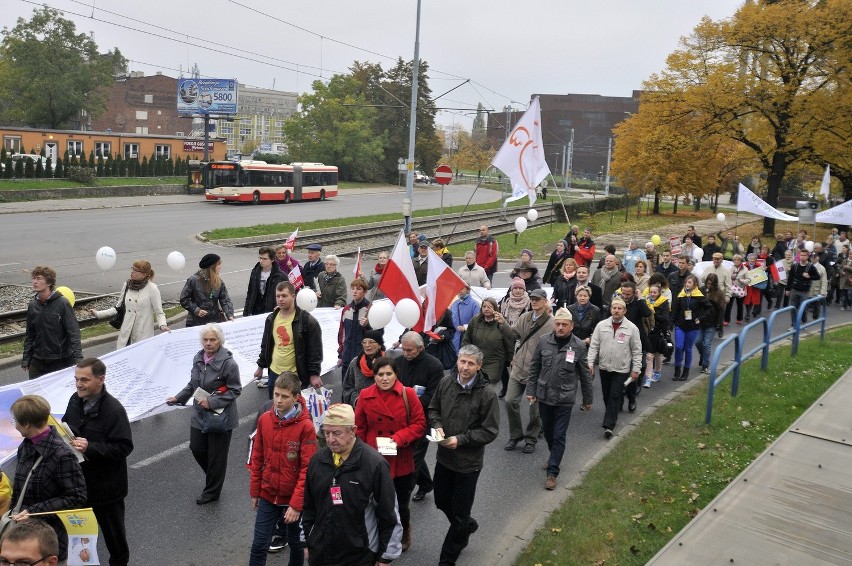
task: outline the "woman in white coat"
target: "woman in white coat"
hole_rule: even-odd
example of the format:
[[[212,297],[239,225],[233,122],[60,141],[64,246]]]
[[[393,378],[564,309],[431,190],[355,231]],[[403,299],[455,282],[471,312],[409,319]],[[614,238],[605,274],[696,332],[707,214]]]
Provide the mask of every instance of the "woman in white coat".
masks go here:
[[[115,307],[98,311],[91,308],[89,312],[99,319],[109,319],[117,313],[117,308],[123,301],[125,308],[125,316],[119,332],[117,343],[117,348],[121,348],[130,344],[138,342],[153,336],[157,327],[162,331],[169,331],[162,305],[160,291],[153,282],[154,272],[149,261],[139,260],[132,264],[130,278],[124,285]]]

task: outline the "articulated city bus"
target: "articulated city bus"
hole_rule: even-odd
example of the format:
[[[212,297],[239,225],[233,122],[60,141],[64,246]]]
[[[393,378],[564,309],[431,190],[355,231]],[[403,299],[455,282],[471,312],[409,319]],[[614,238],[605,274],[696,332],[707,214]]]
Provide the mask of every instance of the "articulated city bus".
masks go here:
[[[337,195],[338,170],[336,166],[329,166],[319,163],[295,163],[287,165],[279,165],[269,164],[263,161],[218,161],[204,165],[205,193],[207,200],[220,200],[224,202],[251,202],[255,204],[266,201],[288,203],[292,201],[313,200],[323,200]]]

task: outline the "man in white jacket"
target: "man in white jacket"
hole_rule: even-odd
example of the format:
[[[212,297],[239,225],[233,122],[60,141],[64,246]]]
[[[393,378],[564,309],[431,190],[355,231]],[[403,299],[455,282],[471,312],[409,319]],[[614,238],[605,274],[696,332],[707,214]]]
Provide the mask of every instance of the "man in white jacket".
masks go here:
[[[639,329],[625,317],[627,305],[621,298],[612,299],[610,308],[612,316],[600,322],[593,332],[587,356],[590,372],[593,377],[596,363],[600,370],[603,399],[606,407],[605,417],[603,423],[605,438],[611,438],[622,406],[625,387],[630,382],[638,380],[642,363],[642,347]]]
[[[459,268],[458,273],[461,278],[471,287],[483,287],[487,289],[491,289],[491,283],[483,267],[476,263],[475,252],[469,251],[465,253],[465,259],[466,265]]]

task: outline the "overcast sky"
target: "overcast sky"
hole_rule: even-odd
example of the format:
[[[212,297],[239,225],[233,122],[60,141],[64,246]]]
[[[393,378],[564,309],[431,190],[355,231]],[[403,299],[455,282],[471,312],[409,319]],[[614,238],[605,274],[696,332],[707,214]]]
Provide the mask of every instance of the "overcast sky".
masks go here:
[[[532,93],[584,93],[628,97],[651,74],[664,68],[666,56],[677,48],[680,37],[688,35],[704,15],[717,20],[731,17],[744,0],[528,0],[522,3],[499,0],[423,0],[421,17],[420,57],[429,63],[430,86],[435,97],[461,84],[466,78],[471,81],[437,101],[437,106],[462,109],[439,113],[439,124],[462,124],[469,129],[473,110],[480,101],[486,108],[499,110],[509,103],[524,110]],[[78,32],[92,33],[102,51],[116,47],[131,61],[129,69],[173,76],[197,63],[203,76],[236,79],[249,85],[298,92],[309,90],[312,81],[347,71],[353,61],[369,61],[389,68],[398,56],[410,61],[414,52],[417,0],[235,0],[118,2],[105,0],[49,0],[45,2],[76,22]],[[0,14],[0,26],[13,27],[18,17],[29,19],[37,2],[6,0]]]

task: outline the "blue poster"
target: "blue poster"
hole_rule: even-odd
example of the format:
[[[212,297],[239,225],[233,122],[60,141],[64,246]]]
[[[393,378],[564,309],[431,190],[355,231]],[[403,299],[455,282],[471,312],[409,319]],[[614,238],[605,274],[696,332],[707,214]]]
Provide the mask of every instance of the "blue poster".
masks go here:
[[[0,464],[4,463],[14,456],[23,438],[14,426],[10,408],[13,403],[24,395],[20,389],[15,388],[0,391]]]
[[[235,79],[182,78],[178,78],[177,109],[180,115],[197,115],[212,114],[216,115],[237,113],[238,83]]]

